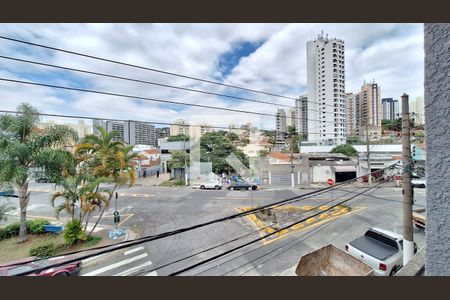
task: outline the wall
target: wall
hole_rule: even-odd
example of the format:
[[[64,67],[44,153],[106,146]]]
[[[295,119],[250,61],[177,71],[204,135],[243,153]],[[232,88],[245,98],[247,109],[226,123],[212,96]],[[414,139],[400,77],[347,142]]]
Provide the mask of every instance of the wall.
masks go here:
[[[426,258],[426,275],[450,275],[450,170],[450,124],[449,120],[450,112],[450,67],[450,24],[424,24],[425,34],[425,106],[427,157],[426,163],[427,175],[427,211],[426,244],[427,249]]]
[[[335,175],[332,171],[330,166],[315,166],[311,168],[312,172],[312,182],[315,183],[322,183],[327,182],[327,180],[331,178],[331,179],[335,180]]]

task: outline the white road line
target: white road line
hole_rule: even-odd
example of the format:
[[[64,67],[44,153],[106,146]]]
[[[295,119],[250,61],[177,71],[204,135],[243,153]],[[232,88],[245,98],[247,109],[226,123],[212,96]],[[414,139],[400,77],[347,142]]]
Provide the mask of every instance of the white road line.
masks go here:
[[[156,271],[152,271],[152,272],[146,274],[143,276],[157,276],[157,272]]]
[[[82,262],[89,262],[100,258],[101,257],[108,255],[110,253],[106,253],[102,254],[95,256],[82,260]]]
[[[143,268],[152,264],[152,262],[150,261],[148,261],[142,264],[129,269],[115,275],[113,276],[126,276],[131,274]]]
[[[122,254],[127,255],[128,255],[130,254],[144,249],[144,247],[142,246],[135,248],[127,251]]]
[[[118,262],[102,268],[100,268],[91,272],[85,273],[87,274],[82,274],[82,276],[94,276],[105,272],[116,268],[127,264],[141,259],[148,256],[148,254],[147,253],[143,253],[143,254],[124,260]]]

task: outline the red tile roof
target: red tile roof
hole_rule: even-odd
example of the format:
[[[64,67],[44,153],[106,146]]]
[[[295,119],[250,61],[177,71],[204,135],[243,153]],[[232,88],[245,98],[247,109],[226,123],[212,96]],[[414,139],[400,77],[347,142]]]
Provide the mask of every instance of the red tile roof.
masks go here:
[[[149,154],[160,154],[160,150],[158,149],[153,149],[151,150],[145,150],[142,152]]]
[[[268,153],[268,156],[281,160],[284,160],[289,161],[291,157],[292,156],[288,153],[275,152],[272,152]]]

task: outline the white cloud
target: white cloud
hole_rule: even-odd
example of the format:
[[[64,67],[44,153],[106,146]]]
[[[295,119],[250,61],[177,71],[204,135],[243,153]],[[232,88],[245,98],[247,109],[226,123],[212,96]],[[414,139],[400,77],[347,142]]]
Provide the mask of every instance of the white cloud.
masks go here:
[[[358,91],[363,81],[375,79],[382,86],[382,97],[398,97],[405,91],[413,98],[423,94],[423,26],[419,24],[0,24],[0,34],[24,39],[57,47],[140,65],[213,80],[218,75],[218,63],[221,55],[231,50],[234,44],[241,41],[266,41],[256,51],[247,57],[242,58],[224,82],[251,88],[294,96],[306,92],[306,42],[312,39],[323,29],[329,36],[344,39],[346,47],[346,86],[349,93]],[[225,126],[232,122],[240,124],[250,120],[267,128],[274,127],[274,118],[179,106],[174,109],[168,109],[163,105],[145,101],[137,101],[105,96],[74,92],[70,93],[70,99],[66,99],[63,92],[47,88],[32,87],[0,82],[1,109],[14,109],[20,101],[28,101],[44,112],[165,122],[170,122],[180,118],[188,119],[193,118],[219,126]],[[51,51],[23,45],[19,48],[17,43],[0,40],[3,54],[83,69],[198,89],[210,90],[219,93],[232,93],[231,89],[209,84]],[[95,76],[90,76],[74,73],[73,77],[88,83],[89,88],[125,94],[221,107],[227,107],[275,114],[277,107],[268,105],[232,101],[222,98]],[[32,73],[38,78],[46,79],[51,69],[1,60],[2,67],[0,73],[1,77],[20,78],[20,72]],[[284,104],[293,104],[294,101],[257,94],[249,94],[244,97]],[[57,84],[70,85],[67,77],[58,78]]]

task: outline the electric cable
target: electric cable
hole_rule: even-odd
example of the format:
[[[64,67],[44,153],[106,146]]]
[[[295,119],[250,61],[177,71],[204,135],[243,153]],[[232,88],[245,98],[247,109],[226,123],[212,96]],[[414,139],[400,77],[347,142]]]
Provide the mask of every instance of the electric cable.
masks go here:
[[[273,232],[263,236],[254,240],[231,249],[202,261],[194,264],[182,269],[172,273],[168,276],[175,276],[188,271],[192,269],[196,268],[211,261],[233,252],[264,239],[277,233],[283,230],[285,230],[293,226],[303,222],[310,218],[314,217],[327,211],[350,200],[354,198],[359,195],[356,195],[352,197],[337,204],[333,205],[329,208],[302,219],[287,226],[285,226]]]

